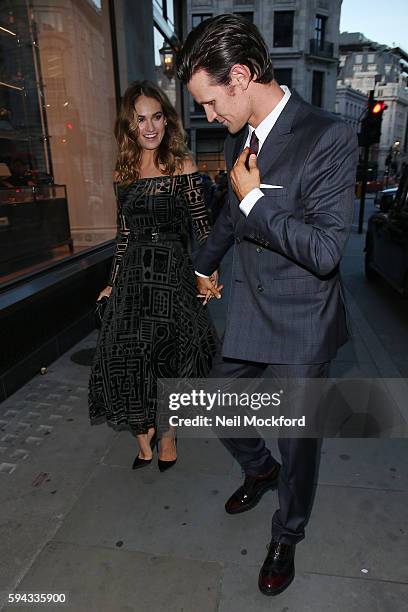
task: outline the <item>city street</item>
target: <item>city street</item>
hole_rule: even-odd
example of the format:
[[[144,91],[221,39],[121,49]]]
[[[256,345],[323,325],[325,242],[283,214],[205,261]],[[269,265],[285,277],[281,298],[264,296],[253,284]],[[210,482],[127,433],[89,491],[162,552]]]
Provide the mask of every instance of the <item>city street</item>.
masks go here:
[[[45,2],[13,0],[0,4],[0,612],[43,610],[86,612],[408,612],[408,53],[406,42],[407,0],[384,4],[359,1],[288,2],[280,0],[145,0]],[[222,296],[203,305],[196,293],[194,269],[210,274],[217,265]],[[219,335],[226,356],[263,362],[259,367],[213,359]],[[177,461],[163,436],[171,426],[177,433]],[[202,251],[193,257],[217,218],[218,227]],[[219,260],[224,238],[234,246]],[[122,430],[102,422],[105,417],[121,422]],[[233,376],[263,371],[257,380]],[[359,194],[365,192],[365,207],[360,216]],[[136,439],[135,431],[148,431],[148,439]],[[243,436],[243,445],[226,440]]]
[[[159,473],[156,460],[145,470],[131,471],[137,445],[127,433],[117,433],[103,425],[90,427],[87,411],[88,364],[97,338],[95,331],[3,403],[0,408],[0,502],[2,511],[1,538],[5,545],[0,561],[1,611],[18,609],[6,603],[9,592],[66,594],[67,604],[51,604],[48,609],[105,612],[261,612],[273,610],[300,612],[401,612],[408,608],[407,531],[408,482],[407,439],[325,439],[314,506],[305,539],[296,547],[296,577],[289,589],[276,598],[268,598],[259,593],[256,580],[269,542],[271,517],[278,503],[275,491],[267,493],[255,509],[237,516],[227,516],[223,504],[243,478],[239,467],[217,440],[180,439],[177,466],[165,473]],[[382,282],[369,284],[363,273],[364,236],[357,235],[355,224],[341,266],[353,331],[353,340],[341,348],[333,365],[332,376],[408,378],[408,303]],[[221,266],[222,281],[227,283],[223,300],[211,302],[212,317],[221,333],[225,322],[231,252]],[[366,217],[374,210],[372,195],[367,202]],[[36,609],[34,604],[20,605],[21,609]]]

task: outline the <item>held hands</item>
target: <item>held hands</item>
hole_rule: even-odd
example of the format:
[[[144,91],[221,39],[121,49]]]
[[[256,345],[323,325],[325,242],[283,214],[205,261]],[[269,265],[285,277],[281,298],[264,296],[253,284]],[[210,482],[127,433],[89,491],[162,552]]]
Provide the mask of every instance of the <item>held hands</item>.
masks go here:
[[[217,271],[212,274],[210,278],[206,278],[198,276],[196,278],[196,283],[198,292],[197,297],[203,300],[203,305],[206,305],[211,297],[221,298],[221,291],[225,285],[218,285],[218,273]]]
[[[246,147],[237,159],[233,168],[231,171],[230,176],[232,186],[240,202],[252,189],[260,187],[260,173],[258,168],[256,155],[251,154],[248,159],[249,147]],[[247,159],[249,170],[246,166]]]

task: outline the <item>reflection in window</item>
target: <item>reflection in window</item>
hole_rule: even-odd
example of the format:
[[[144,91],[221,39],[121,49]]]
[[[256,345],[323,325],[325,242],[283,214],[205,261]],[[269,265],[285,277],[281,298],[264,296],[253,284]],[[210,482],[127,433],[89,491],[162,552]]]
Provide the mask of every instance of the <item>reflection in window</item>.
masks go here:
[[[109,14],[99,0],[80,3],[38,4],[29,13],[24,2],[0,3],[0,68],[4,85],[0,85],[0,217],[5,217],[13,231],[14,260],[0,261],[0,272],[7,274],[21,274],[70,255],[70,249],[77,251],[112,239],[116,232],[116,204],[113,189],[113,171],[116,148],[113,131],[116,110]],[[6,224],[0,235],[0,252],[11,235]]]

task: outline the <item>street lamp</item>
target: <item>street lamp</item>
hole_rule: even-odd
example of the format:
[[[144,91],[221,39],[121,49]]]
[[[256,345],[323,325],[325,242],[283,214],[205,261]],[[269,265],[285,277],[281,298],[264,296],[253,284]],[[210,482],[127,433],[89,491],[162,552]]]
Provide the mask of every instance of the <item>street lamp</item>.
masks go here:
[[[170,81],[174,75],[174,53],[172,48],[169,44],[165,42],[163,46],[159,51],[160,54],[163,73],[167,76]]]

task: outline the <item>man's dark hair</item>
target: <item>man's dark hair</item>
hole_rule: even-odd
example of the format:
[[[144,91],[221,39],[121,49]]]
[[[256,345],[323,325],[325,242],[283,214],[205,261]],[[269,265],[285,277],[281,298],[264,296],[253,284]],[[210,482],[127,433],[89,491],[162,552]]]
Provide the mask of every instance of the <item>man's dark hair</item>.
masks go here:
[[[230,14],[223,14],[205,20],[190,32],[179,54],[177,64],[177,73],[180,80],[188,84],[194,73],[203,68],[216,84],[225,85],[230,84],[230,70],[236,64],[246,65],[250,70],[251,78],[262,84],[271,82],[274,77],[272,64],[268,48],[257,27],[241,16]]]

